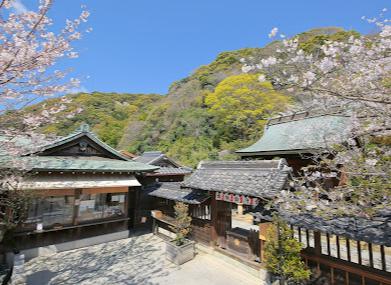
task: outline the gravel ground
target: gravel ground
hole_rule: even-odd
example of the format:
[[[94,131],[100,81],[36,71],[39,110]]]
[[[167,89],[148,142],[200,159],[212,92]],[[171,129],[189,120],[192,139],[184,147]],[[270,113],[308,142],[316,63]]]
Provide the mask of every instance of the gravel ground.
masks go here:
[[[226,263],[211,255],[204,253],[198,253],[195,259],[181,266],[177,266],[165,260],[164,253],[164,243],[158,238],[149,234],[122,240],[60,253],[47,257],[36,257],[25,264],[28,285],[62,284],[104,285],[113,284],[146,284],[150,285],[165,284],[191,285],[195,284],[210,285],[234,285],[239,284],[247,285],[260,284],[260,281],[249,274]]]

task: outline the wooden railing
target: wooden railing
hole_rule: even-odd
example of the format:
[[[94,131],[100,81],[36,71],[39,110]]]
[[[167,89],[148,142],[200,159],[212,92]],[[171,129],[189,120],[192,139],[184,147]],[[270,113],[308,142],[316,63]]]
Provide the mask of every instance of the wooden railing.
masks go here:
[[[368,279],[379,282],[382,285],[391,285],[391,273],[386,272],[376,269],[357,264],[339,259],[325,255],[317,255],[310,251],[303,250],[302,254],[303,258],[308,265],[308,260],[316,263],[319,270],[321,264],[330,268],[331,284],[336,284],[333,279],[334,269],[338,269],[345,272],[345,284],[349,285],[349,273],[357,275],[361,277],[361,285],[366,285],[365,280]]]

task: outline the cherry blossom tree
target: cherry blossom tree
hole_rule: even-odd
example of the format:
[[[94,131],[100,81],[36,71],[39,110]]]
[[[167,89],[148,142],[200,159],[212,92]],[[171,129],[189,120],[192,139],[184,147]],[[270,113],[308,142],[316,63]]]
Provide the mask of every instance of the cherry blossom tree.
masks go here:
[[[297,37],[283,40],[276,50],[276,56],[254,59],[244,59],[243,72],[263,72],[259,79],[272,81],[275,87],[282,91],[296,95],[299,102],[293,109],[308,110],[316,109],[326,113],[339,111],[351,117],[349,128],[350,138],[342,145],[332,144],[326,155],[319,153],[313,155],[314,164],[303,169],[303,175],[290,184],[296,191],[284,192],[277,202],[281,202],[281,207],[297,211],[310,211],[315,213],[332,215],[339,214],[357,215],[369,217],[391,207],[391,187],[390,183],[391,165],[391,149],[390,145],[391,129],[391,32],[389,20],[385,18],[386,8],[378,18],[369,19],[364,17],[362,19],[376,26],[377,32],[370,35],[353,35],[346,40],[330,41],[320,44],[310,52],[305,50]],[[320,182],[331,173],[337,173],[341,183],[338,187],[327,189]],[[279,33],[275,27],[268,36],[273,37]]]
[[[83,9],[79,17],[73,20],[67,20],[63,28],[57,32],[53,27],[53,20],[47,16],[52,6],[52,0],[40,0],[35,11],[26,9],[19,0],[0,0],[0,116],[7,114],[9,120],[0,120],[1,133],[0,144],[0,162],[3,166],[0,175],[0,242],[5,231],[22,222],[27,205],[27,192],[17,189],[18,181],[31,170],[31,165],[25,164],[15,159],[22,154],[25,149],[16,143],[20,138],[30,137],[29,150],[38,150],[42,136],[36,134],[37,127],[52,120],[52,114],[65,109],[69,99],[64,98],[60,103],[37,114],[28,116],[21,112],[10,112],[20,109],[33,103],[57,94],[63,93],[79,84],[79,79],[67,77],[70,70],[57,70],[54,65],[62,58],[77,58],[78,54],[71,44],[81,38],[81,26],[88,20],[89,12]],[[10,168],[4,170],[4,163],[11,164]]]

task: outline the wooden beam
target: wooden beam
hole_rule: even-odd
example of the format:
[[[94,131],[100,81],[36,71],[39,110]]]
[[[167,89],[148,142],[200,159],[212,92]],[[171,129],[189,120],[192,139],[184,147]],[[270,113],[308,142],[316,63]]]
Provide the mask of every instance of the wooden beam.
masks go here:
[[[129,187],[125,187],[111,187],[93,188],[86,188],[82,189],[82,194],[94,194],[113,193],[128,193],[129,189]]]
[[[361,266],[362,262],[361,248],[361,244],[360,241],[357,241],[357,250],[358,260],[358,264],[360,264]]]
[[[75,189],[43,189],[39,190],[31,190],[30,194],[31,193],[34,196],[42,197],[59,196],[71,196],[75,195]]]
[[[310,247],[310,237],[309,232],[310,231],[306,230],[306,239],[307,247]]]
[[[351,257],[350,246],[350,240],[347,238],[346,237],[346,241],[347,257],[348,261],[351,261]]]

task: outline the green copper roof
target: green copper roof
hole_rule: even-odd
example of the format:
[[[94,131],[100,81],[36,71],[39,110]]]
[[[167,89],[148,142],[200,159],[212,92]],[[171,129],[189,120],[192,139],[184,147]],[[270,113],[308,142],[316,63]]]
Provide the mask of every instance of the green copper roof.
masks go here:
[[[38,147],[36,142],[25,136],[19,136],[11,138],[6,136],[0,136],[0,143],[3,142],[3,148],[0,144],[0,168],[13,168],[22,170],[49,171],[68,171],[85,172],[89,171],[94,172],[102,172],[106,171],[115,172],[149,172],[159,169],[159,167],[138,162],[131,160],[97,138],[89,129],[88,125],[83,125],[75,132],[65,137],[60,138],[53,142],[47,142],[44,146]],[[85,136],[109,153],[111,158],[107,158],[98,156],[81,155],[75,156],[69,155],[59,156],[55,156],[55,153],[43,153],[46,151],[59,147]],[[4,142],[9,142],[14,148],[22,150],[18,155],[14,155],[8,152]]]
[[[312,117],[301,117],[297,119],[293,116],[287,116],[276,119],[272,119],[266,127],[264,134],[261,139],[254,144],[246,148],[237,151],[237,153],[244,155],[259,154],[269,155],[274,155],[292,153],[301,153],[312,150],[323,149],[344,141],[349,137],[349,124],[350,118],[342,115],[329,114],[327,115],[320,115]]]
[[[17,165],[27,170],[44,171],[77,171],[102,172],[106,171],[115,172],[134,172],[153,171],[159,169],[159,167],[149,165],[132,161],[125,161],[96,157],[77,157],[55,156],[29,156],[12,158],[8,156],[0,156],[0,162],[2,167],[11,168]]]

